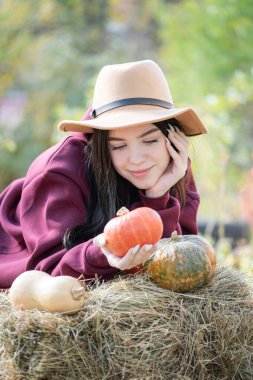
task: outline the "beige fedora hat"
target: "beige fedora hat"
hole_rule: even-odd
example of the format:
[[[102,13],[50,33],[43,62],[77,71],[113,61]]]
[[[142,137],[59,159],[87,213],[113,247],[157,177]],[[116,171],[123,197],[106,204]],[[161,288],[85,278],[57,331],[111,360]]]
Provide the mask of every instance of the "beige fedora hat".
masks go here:
[[[207,133],[207,130],[200,119],[196,111],[192,108],[176,108],[174,104],[168,84],[164,74],[159,66],[152,60],[141,61],[104,66],[98,76],[95,86],[91,112],[89,120],[74,121],[72,120],[64,120],[59,123],[59,130],[66,131],[92,133],[94,129],[109,130],[132,126],[141,125],[152,123],[172,118],[176,118],[180,123],[186,135],[191,136]]]

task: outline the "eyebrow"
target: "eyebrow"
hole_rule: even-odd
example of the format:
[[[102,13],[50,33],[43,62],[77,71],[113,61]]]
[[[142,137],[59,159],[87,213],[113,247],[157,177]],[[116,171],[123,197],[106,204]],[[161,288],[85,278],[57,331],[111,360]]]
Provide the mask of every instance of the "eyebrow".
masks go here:
[[[138,137],[138,138],[142,138],[152,133],[155,133],[153,132],[160,130],[156,127],[153,128],[145,132],[139,136]],[[109,137],[108,140],[111,141],[123,141],[126,139],[115,137]]]

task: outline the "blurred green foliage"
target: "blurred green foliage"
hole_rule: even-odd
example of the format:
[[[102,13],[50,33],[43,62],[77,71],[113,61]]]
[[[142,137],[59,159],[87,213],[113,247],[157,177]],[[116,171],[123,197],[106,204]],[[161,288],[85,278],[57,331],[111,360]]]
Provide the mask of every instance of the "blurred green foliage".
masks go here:
[[[239,194],[252,163],[253,131],[253,51],[252,46],[253,24],[253,9],[251,0],[184,0],[180,1],[158,0],[46,0],[42,1],[24,0],[1,0],[0,5],[0,95],[0,190],[13,179],[24,175],[30,163],[39,153],[62,138],[63,134],[56,129],[60,119],[80,119],[91,102],[93,87],[98,72],[103,65],[142,59],[155,59],[166,73],[176,105],[180,107],[193,106],[200,114],[209,130],[209,135],[193,138],[191,155],[194,172],[201,196],[200,218],[214,220],[225,221],[242,218]],[[17,109],[11,107],[14,98],[19,100],[19,117]],[[6,101],[10,109],[9,113],[1,114],[1,109],[6,109]]]

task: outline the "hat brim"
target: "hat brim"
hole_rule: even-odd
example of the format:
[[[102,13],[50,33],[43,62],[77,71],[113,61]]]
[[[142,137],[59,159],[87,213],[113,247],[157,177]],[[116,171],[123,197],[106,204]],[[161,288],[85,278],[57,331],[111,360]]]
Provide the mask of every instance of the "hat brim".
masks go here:
[[[64,120],[59,123],[58,128],[63,131],[79,132],[88,133],[92,133],[94,129],[105,130],[110,130],[139,125],[143,125],[149,123],[153,123],[173,118],[176,118],[180,123],[184,132],[188,136],[194,136],[207,133],[208,132],[206,128],[203,124],[196,111],[192,108],[183,108],[167,109],[159,107],[148,106],[128,106],[122,107],[103,113],[94,119],[77,121],[68,120]]]

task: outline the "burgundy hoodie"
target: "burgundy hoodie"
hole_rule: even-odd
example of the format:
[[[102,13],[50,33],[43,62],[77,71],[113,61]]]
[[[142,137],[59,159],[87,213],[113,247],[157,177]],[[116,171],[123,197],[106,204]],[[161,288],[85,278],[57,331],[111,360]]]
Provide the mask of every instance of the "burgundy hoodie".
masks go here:
[[[82,133],[73,133],[40,155],[31,165],[25,178],[14,180],[0,195],[0,289],[8,289],[19,274],[25,271],[34,269],[44,271],[54,276],[67,275],[78,277],[82,274],[87,278],[92,278],[96,275],[105,279],[120,271],[110,266],[100,248],[93,245],[92,239],[76,246],[68,251],[63,246],[62,240],[66,230],[84,222],[85,218],[90,191],[83,169],[85,138]],[[196,189],[189,162],[187,173],[186,202],[184,209],[180,209],[179,201],[168,193],[158,198],[149,198],[140,192],[140,201],[131,205],[131,209],[143,206],[150,207],[158,211],[163,221],[164,227],[163,237],[169,237],[175,229],[181,234],[197,234],[196,216],[199,203],[199,196]]]

